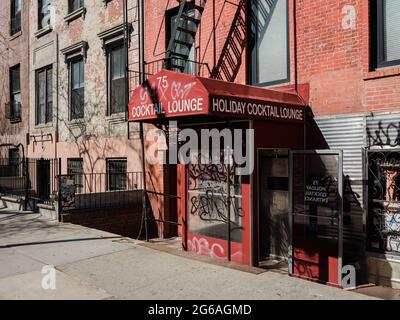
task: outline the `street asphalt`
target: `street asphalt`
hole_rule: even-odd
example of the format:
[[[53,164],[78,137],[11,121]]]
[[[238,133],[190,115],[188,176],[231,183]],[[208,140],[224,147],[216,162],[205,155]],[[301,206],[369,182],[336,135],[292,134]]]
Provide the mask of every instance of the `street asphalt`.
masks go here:
[[[91,300],[106,299],[166,299],[221,300],[230,299],[234,300],[261,299],[304,299],[311,300],[322,299],[355,300],[372,298],[366,295],[334,288],[290,277],[286,274],[271,271],[265,272],[248,272],[194,259],[184,253],[178,255],[144,246],[142,242],[112,234],[69,224],[61,224],[43,219],[39,214],[17,213],[0,210],[0,299],[87,299]]]

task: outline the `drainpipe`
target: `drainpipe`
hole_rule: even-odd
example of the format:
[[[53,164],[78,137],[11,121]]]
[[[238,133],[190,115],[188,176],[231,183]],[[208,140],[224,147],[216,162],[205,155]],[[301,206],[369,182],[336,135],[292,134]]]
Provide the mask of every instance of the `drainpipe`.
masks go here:
[[[297,15],[296,10],[297,12],[297,7],[296,0],[293,0],[293,15],[294,35],[294,68],[295,76],[294,74],[295,82],[295,92],[298,93],[298,65],[297,46]]]
[[[216,50],[217,50],[216,45],[217,41],[216,36],[216,7],[215,0],[213,0],[213,69],[216,68],[217,63]]]
[[[227,162],[228,162],[227,167],[227,230],[227,238],[228,254],[227,252],[228,257],[228,261],[231,262],[232,255],[231,252],[231,199],[232,201],[231,194],[231,169],[232,171],[231,164],[231,151],[232,150],[228,149]],[[230,131],[230,122],[228,119],[226,123],[226,124]]]
[[[148,227],[147,204],[147,197],[146,162],[145,150],[144,131],[144,126],[143,122],[140,122],[140,129],[141,147],[142,167],[143,183],[142,214],[144,220],[145,228],[145,233],[146,241],[149,241]],[[144,0],[140,0],[139,11],[139,44],[140,49],[139,52],[139,64],[140,84],[144,83],[146,79],[145,74],[145,60],[144,37]]]
[[[123,15],[124,33],[124,37],[125,65],[125,100],[126,106],[125,117],[125,121],[129,120],[128,119],[128,111],[129,91],[130,87],[129,82],[129,37],[128,22],[129,24],[128,17],[128,7],[127,0],[123,0]],[[127,122],[128,126],[128,138],[129,140],[130,127],[129,122]]]
[[[56,79],[56,104],[57,108],[56,113],[56,127],[54,140],[55,146],[55,157],[57,160],[58,156],[58,147],[57,147],[59,139],[59,75],[59,35],[57,32],[56,37],[56,72],[57,76],[55,77]],[[61,174],[61,171],[58,173]]]

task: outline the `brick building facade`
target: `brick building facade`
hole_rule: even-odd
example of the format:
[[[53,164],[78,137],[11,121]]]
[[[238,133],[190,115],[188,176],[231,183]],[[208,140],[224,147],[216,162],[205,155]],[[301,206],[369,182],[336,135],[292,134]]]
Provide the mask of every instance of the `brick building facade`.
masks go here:
[[[24,1],[3,1],[0,5],[1,16],[0,29],[0,52],[1,56],[0,63],[1,72],[0,83],[0,144],[22,144],[26,149],[26,135],[29,130],[29,79],[23,76],[29,72],[29,37],[29,25],[28,4]],[[0,149],[1,157],[6,158],[13,157],[12,153],[15,152],[14,156],[22,156],[22,149],[13,147],[4,147]]]
[[[375,172],[386,168],[376,169],[376,162],[397,162],[398,154],[391,151],[398,146],[400,112],[400,77],[395,32],[399,28],[396,22],[399,12],[396,4],[379,1],[283,1],[207,1],[196,36],[195,47],[190,53],[190,59],[197,63],[184,71],[197,75],[243,84],[259,86],[285,92],[297,92],[310,106],[323,141],[316,143],[312,140],[315,133],[309,131],[306,148],[327,148],[343,150],[343,172],[347,187],[345,209],[351,220],[346,230],[365,245],[367,268],[373,281],[395,285],[399,272],[396,255],[398,251],[398,214],[372,203],[388,200],[383,188],[390,183],[396,185],[395,181],[386,181],[384,177],[374,178]],[[179,3],[172,1],[147,1],[145,11],[145,60],[148,73],[159,70],[159,60],[165,58],[174,17],[178,12]],[[383,189],[378,195],[373,193],[376,187]],[[195,1],[199,6],[205,2]]]
[[[169,48],[180,12],[180,2],[172,0],[146,0],[144,9],[143,54],[140,62],[140,36],[139,1],[128,0],[130,94],[139,83],[141,61],[146,77],[151,77],[165,68],[207,78],[270,89],[288,96],[295,95],[310,107],[313,116],[309,124],[315,131],[307,131],[302,148],[309,149],[329,148],[343,150],[343,169],[345,184],[345,213],[349,222],[345,229],[348,238],[361,242],[365,265],[356,267],[368,272],[371,281],[398,286],[400,241],[398,233],[400,218],[394,207],[398,200],[396,180],[400,157],[396,150],[399,146],[400,114],[400,60],[398,43],[400,8],[395,1],[380,1],[342,0],[338,1],[284,0],[271,1],[253,0],[236,0],[194,1],[196,5],[202,7],[200,17],[194,6],[184,11],[187,31],[176,49],[185,62],[170,56]],[[2,129],[1,142],[28,142],[27,153],[30,158],[61,159],[61,173],[72,173],[72,165],[87,173],[105,173],[111,165],[123,165],[125,172],[141,171],[141,148],[138,125],[134,123],[128,124],[121,96],[124,70],[121,66],[124,25],[123,24],[123,0],[102,1],[88,0],[56,2],[50,5],[50,1],[22,1],[22,35],[17,32],[10,38],[8,23],[1,22],[0,50],[8,53],[8,58],[1,61],[3,80],[0,99]],[[180,192],[176,187],[181,168],[147,165],[150,199],[153,217],[180,222],[186,213],[180,201],[172,200],[163,194],[173,195]],[[270,240],[262,239],[263,229],[257,224],[269,209],[262,200],[269,197],[267,190],[252,190],[253,213],[250,264],[258,264],[271,248],[265,248]],[[5,104],[11,101],[10,70],[19,63],[21,67],[21,121],[14,123],[5,117]],[[289,143],[276,143],[260,149],[259,159],[285,159],[273,165],[282,166],[283,178],[288,179],[288,161],[287,150],[292,148]],[[256,140],[261,144],[276,133],[280,127],[268,123]],[[158,227],[159,235],[175,235],[177,230],[160,223]],[[1,2],[7,16],[11,6],[15,12],[17,0]],[[289,190],[274,190],[282,201],[286,203]],[[257,171],[249,180],[261,183],[262,178]],[[107,187],[103,180],[99,192],[106,192]],[[192,34],[195,38],[194,47],[188,46]],[[150,149],[150,142],[146,140],[146,148]],[[260,162],[260,167],[272,165]],[[150,123],[145,129],[155,128]],[[313,139],[320,136],[318,143]]]

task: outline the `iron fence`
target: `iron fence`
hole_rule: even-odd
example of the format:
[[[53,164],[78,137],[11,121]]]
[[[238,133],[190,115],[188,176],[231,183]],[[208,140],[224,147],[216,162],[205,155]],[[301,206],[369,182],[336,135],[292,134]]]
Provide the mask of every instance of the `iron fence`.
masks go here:
[[[71,174],[75,183],[75,193],[74,206],[67,208],[62,208],[63,212],[71,210],[105,208],[115,208],[135,206],[141,205],[143,193],[143,172],[128,172],[124,173],[111,171],[106,173],[81,173]]]
[[[0,158],[0,195],[17,199],[21,199],[26,197],[40,204],[44,204],[53,205],[58,189],[57,177],[59,173],[59,161],[56,159],[34,159],[12,158]]]
[[[126,172],[126,168],[120,162],[109,164],[107,173],[85,173],[74,167],[73,171],[71,166],[67,173],[74,178],[76,192],[74,209],[89,209],[131,206],[141,205],[143,193],[143,172]],[[0,158],[0,196],[5,196],[19,200],[27,199],[37,204],[41,204],[55,206],[56,201],[58,201],[59,179],[61,172],[61,162],[57,159],[32,159],[12,158]]]
[[[23,196],[25,193],[24,167],[24,163],[20,159],[10,158],[0,158],[0,195],[13,196]]]

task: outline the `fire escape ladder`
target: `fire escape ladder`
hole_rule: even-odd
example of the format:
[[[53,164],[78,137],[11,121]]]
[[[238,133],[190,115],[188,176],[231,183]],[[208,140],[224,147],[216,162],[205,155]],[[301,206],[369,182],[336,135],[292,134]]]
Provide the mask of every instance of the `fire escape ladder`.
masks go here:
[[[197,33],[201,20],[202,15],[206,4],[206,0],[202,0],[201,5],[196,4],[194,0],[182,0],[180,3],[179,10],[175,22],[171,31],[171,36],[166,55],[165,62],[165,66],[167,69],[181,72],[185,71],[187,62],[188,62],[192,48],[195,43]]]
[[[246,0],[240,0],[238,6],[236,13],[232,21],[231,28],[227,36],[217,64],[212,71],[211,78],[230,82],[234,82],[239,72],[242,62],[242,58],[247,42],[246,35],[247,31],[247,27],[245,19],[246,15]],[[251,27],[250,38],[255,40],[255,37],[262,39],[267,30],[276,7],[278,0],[266,0],[256,2],[257,15],[249,14]]]
[[[235,80],[242,63],[242,55],[246,45],[246,28],[247,28],[245,20],[246,8],[246,0],[240,0],[236,13],[232,21],[232,25],[228,34],[219,59],[211,74],[211,78],[231,82]]]

